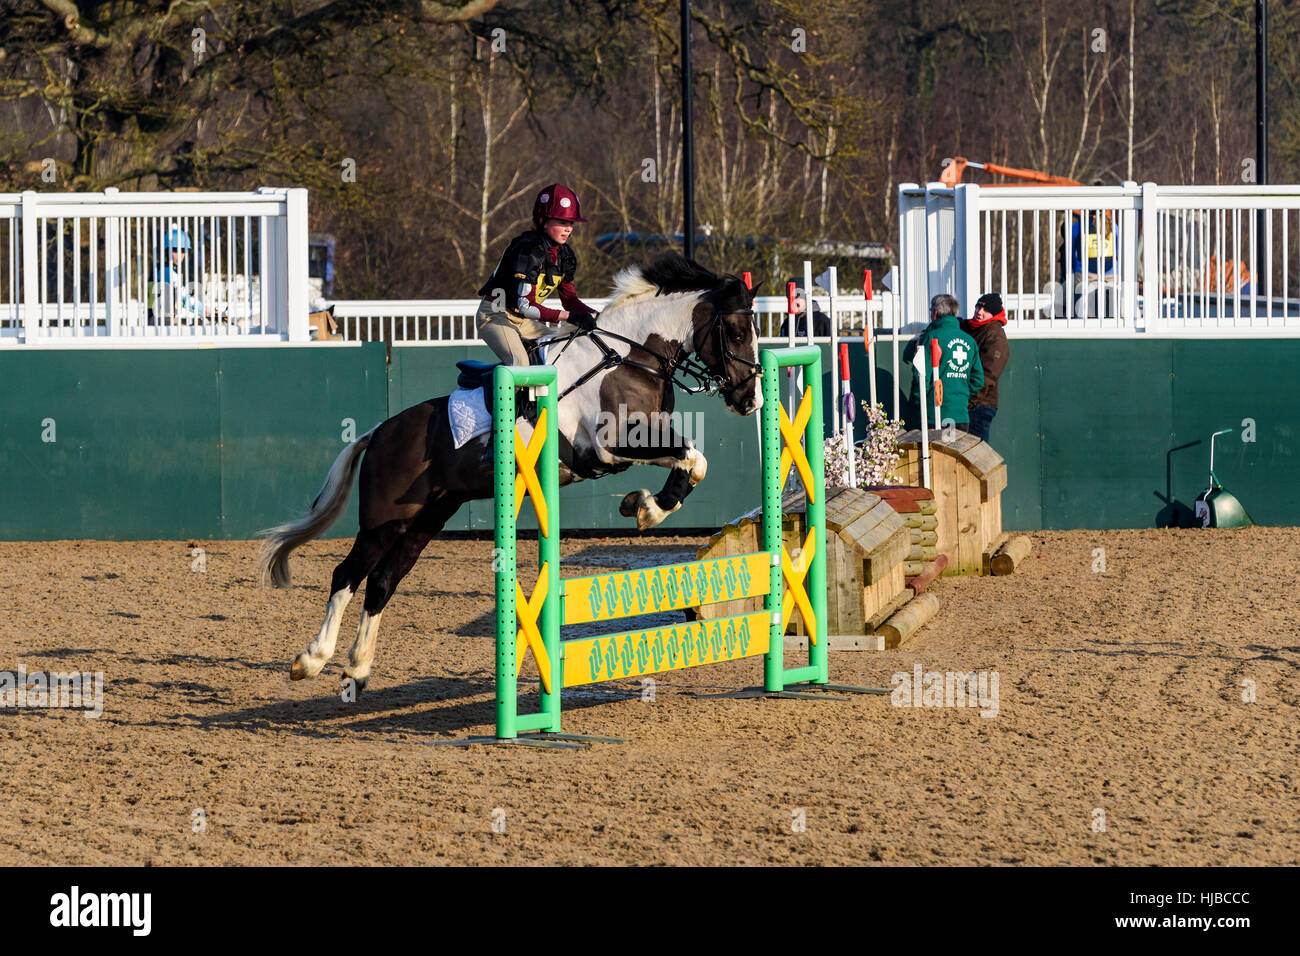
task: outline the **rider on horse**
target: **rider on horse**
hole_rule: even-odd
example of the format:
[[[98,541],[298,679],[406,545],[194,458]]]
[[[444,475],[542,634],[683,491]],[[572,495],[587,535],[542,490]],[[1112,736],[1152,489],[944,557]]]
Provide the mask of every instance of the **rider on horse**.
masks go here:
[[[525,341],[551,335],[563,335],[594,328],[596,311],[581,301],[574,286],[578,258],[567,243],[575,223],[583,222],[576,194],[558,182],[543,189],[536,198],[533,210],[534,228],[513,239],[479,294],[484,297],[476,316],[481,339],[508,365],[525,366],[529,364]],[[556,311],[541,304],[557,289],[564,308]]]

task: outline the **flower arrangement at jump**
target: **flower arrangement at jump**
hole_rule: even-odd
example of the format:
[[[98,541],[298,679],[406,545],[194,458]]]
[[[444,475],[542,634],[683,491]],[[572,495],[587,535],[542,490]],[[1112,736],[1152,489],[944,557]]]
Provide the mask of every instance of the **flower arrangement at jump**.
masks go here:
[[[901,456],[898,447],[898,439],[904,429],[902,422],[888,418],[882,402],[872,407],[865,401],[860,403],[868,418],[867,437],[853,447],[855,484],[850,482],[849,467],[849,447],[850,435],[846,432],[826,438],[824,444],[824,458],[827,484],[845,487],[867,487],[902,483],[893,473]]]

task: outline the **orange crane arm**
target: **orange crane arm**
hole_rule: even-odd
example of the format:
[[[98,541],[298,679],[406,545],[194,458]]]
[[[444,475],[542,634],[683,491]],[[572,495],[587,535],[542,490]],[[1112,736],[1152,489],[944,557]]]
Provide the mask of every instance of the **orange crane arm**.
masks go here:
[[[962,175],[966,167],[982,169],[990,173],[1021,179],[1038,185],[1057,186],[1080,186],[1080,182],[1064,177],[1050,175],[1036,170],[1016,168],[992,163],[978,163],[962,157],[956,157],[946,162],[941,172],[940,181],[946,186],[954,186],[961,181]],[[993,186],[1006,184],[988,184]]]

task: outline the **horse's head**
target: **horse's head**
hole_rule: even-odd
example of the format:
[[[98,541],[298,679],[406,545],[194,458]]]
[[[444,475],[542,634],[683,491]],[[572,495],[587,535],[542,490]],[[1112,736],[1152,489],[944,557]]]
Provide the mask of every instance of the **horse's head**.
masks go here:
[[[672,331],[672,346],[678,353],[672,360],[673,370],[721,393],[730,410],[745,416],[761,407],[762,398],[757,336],[752,310],[753,294],[736,275],[720,276],[677,253],[664,253],[649,265],[624,268],[615,278],[614,297],[605,314],[650,301],[655,297],[677,295],[676,301],[689,309],[689,327],[680,324]],[[636,331],[652,343],[656,337],[643,328]],[[674,308],[674,321],[681,322],[687,318]]]
[[[737,414],[750,415],[762,405],[762,398],[757,331],[752,307],[753,293],[734,274],[718,277],[717,285],[702,295],[693,313],[693,350],[714,378],[728,407]]]

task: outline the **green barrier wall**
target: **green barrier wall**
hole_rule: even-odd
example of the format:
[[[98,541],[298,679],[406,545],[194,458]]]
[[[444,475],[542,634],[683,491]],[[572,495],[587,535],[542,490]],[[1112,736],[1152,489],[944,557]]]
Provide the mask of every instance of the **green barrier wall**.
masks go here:
[[[382,342],[353,347],[98,350],[0,349],[5,398],[0,406],[0,532],[2,540],[240,538],[306,511],[347,435],[359,435],[392,413],[454,387],[454,360],[490,357],[485,348],[395,347],[388,365]],[[1299,417],[1292,399],[1300,340],[1070,339],[1012,339],[1012,362],[1001,383],[1001,409],[992,426],[992,444],[1008,461],[1009,485],[1003,496],[1004,526],[1010,529],[1151,527],[1190,521],[1192,502],[1206,484],[1210,432],[1229,426],[1238,430],[1218,443],[1217,473],[1260,524],[1300,524]],[[664,528],[712,528],[759,504],[760,462],[754,420],[729,414],[719,398],[679,396],[679,411],[701,426],[693,437],[710,462],[708,477]],[[640,467],[562,491],[566,528],[629,529],[616,507],[627,490],[663,487],[664,469]],[[472,504],[447,527],[452,530],[491,528],[490,502]],[[892,360],[887,343],[877,347],[879,395],[892,410]],[[866,354],[857,340],[851,346],[853,389],[860,400],[868,395]],[[356,496],[329,535],[351,537],[356,531]],[[1242,419],[1254,420],[1254,442],[1241,442]],[[899,377],[910,390],[911,371],[903,366]]]
[[[1294,397],[1300,339],[1261,340],[1016,338],[1011,340],[1011,361],[999,384],[1000,408],[990,430],[990,443],[1008,463],[1008,486],[1001,499],[1005,529],[1076,528],[1135,528],[1191,525],[1194,499],[1208,486],[1209,434],[1229,426],[1237,431],[1216,441],[1216,475],[1239,498],[1259,525],[1300,525],[1300,417]],[[883,383],[892,382],[892,360],[887,344],[877,350],[878,388],[892,412],[892,394]],[[854,394],[864,398],[868,390],[865,352],[859,343],[851,351]],[[913,375],[899,362],[905,393],[911,390]],[[915,426],[916,410],[904,407],[904,419]]]
[[[5,394],[0,419],[0,534],[4,540],[103,539],[249,538],[262,528],[306,512],[343,441],[350,418],[358,435],[387,416],[387,378],[384,345],[380,343],[356,347],[102,350],[20,349],[0,351],[0,368]],[[356,496],[335,531],[355,533]]]

